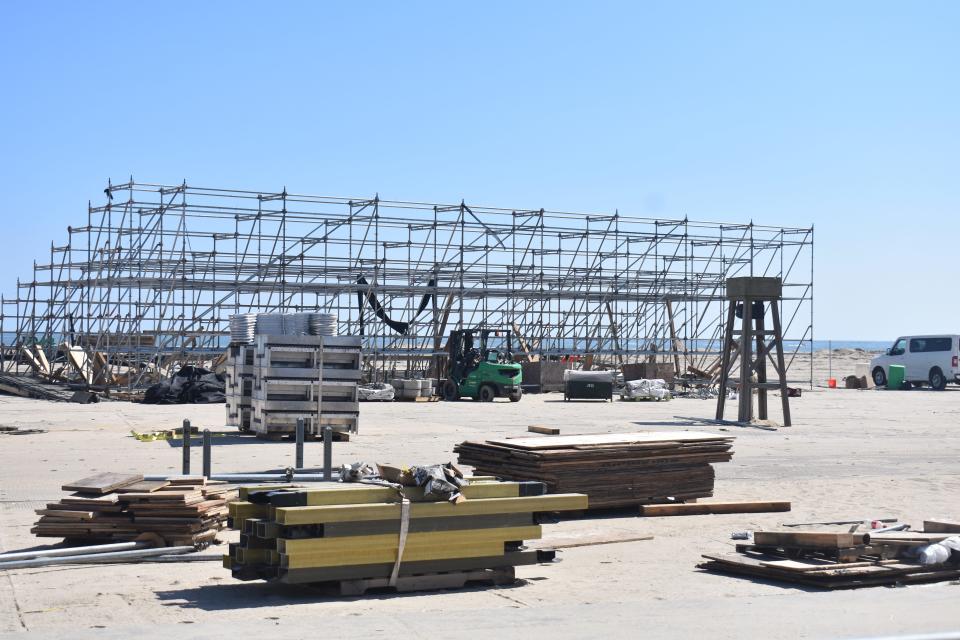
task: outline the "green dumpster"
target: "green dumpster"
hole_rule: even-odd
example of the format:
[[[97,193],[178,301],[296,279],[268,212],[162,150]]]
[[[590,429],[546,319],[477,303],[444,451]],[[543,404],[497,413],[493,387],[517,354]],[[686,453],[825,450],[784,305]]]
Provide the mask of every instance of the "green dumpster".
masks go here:
[[[889,365],[888,370],[886,388],[890,390],[898,390],[903,387],[905,376],[905,367],[902,365]]]

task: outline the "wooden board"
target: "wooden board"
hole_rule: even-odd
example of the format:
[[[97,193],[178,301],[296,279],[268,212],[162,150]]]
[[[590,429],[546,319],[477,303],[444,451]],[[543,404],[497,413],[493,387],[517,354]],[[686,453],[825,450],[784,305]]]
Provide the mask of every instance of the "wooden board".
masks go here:
[[[645,516],[671,516],[717,514],[758,513],[791,511],[791,502],[753,501],[747,502],[725,502],[681,504],[645,505],[640,507],[640,515]]]
[[[166,481],[150,481],[142,480],[142,481],[116,489],[116,493],[151,493],[166,487],[170,484]]]
[[[800,547],[836,549],[853,547],[870,543],[871,535],[864,533],[805,532],[791,531],[787,532],[773,531],[755,531],[754,536],[754,542],[755,546],[788,547],[794,548]]]
[[[142,474],[129,474],[111,473],[107,472],[94,475],[62,486],[62,490],[101,495],[109,493],[117,489],[142,481],[144,477]]]
[[[560,435],[560,430],[559,428],[544,426],[546,425],[530,425],[527,427],[528,432],[537,433],[545,435]]]
[[[934,533],[955,533],[960,534],[960,522],[955,521],[931,520],[924,520],[923,532]]]
[[[540,437],[521,438],[502,440],[487,440],[489,444],[525,449],[547,449],[585,447],[603,445],[626,445],[636,443],[675,442],[692,442],[718,440],[733,440],[729,437],[707,433],[679,432],[646,432],[611,434],[577,435],[544,438]]]

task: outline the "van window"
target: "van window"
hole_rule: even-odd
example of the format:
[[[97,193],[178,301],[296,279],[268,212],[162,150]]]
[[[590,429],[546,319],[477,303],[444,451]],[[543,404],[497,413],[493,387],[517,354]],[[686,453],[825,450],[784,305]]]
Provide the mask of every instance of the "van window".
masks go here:
[[[907,342],[905,339],[901,338],[896,341],[894,345],[890,351],[890,355],[895,356],[901,355],[905,353]]]
[[[943,337],[939,338],[915,338],[910,340],[910,350],[912,353],[925,352],[939,352],[952,350],[952,338],[948,337]]]

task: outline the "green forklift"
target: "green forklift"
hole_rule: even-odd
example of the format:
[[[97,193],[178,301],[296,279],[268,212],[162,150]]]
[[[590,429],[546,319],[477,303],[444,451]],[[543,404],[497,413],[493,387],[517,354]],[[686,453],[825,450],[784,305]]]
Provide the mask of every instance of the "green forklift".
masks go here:
[[[508,329],[482,328],[455,330],[450,332],[448,342],[447,377],[442,386],[441,393],[444,400],[454,401],[467,397],[484,402],[490,402],[499,397],[507,397],[512,403],[521,400],[522,369],[520,364],[513,362],[512,345],[512,332]]]

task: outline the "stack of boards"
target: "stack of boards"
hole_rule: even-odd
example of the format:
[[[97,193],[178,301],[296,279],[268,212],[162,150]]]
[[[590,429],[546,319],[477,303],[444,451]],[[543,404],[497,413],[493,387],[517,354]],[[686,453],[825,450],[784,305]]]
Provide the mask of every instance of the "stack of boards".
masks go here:
[[[878,533],[863,532],[791,531],[758,531],[754,533],[754,544],[737,545],[737,553],[702,556],[707,560],[697,567],[713,572],[761,578],[825,589],[845,589],[863,587],[945,581],[960,579],[960,566],[954,564],[922,565],[909,557],[916,548],[960,534],[960,523],[936,521],[926,521],[923,532],[901,531]]]
[[[662,432],[563,436],[529,437],[478,442],[465,441],[455,447],[459,463],[474,467],[476,473],[514,480],[532,480],[546,483],[551,493],[578,492],[588,494],[591,508],[608,508],[662,502],[672,499],[683,501],[712,496],[715,474],[711,464],[731,460],[733,438],[710,434],[687,432]]]
[[[586,509],[587,497],[581,494],[547,495],[545,485],[535,482],[499,482],[491,478],[472,478],[462,490],[460,502],[427,500],[419,487],[396,488],[366,485],[341,484],[320,488],[240,487],[240,501],[230,503],[231,527],[241,531],[240,543],[231,545],[229,555],[224,556],[224,564],[237,579],[330,585],[342,594],[360,594],[371,588],[393,587],[399,591],[458,587],[470,582],[502,584],[514,581],[514,567],[553,560],[552,550],[527,551],[522,548],[523,541],[542,537],[538,513]],[[404,498],[409,499],[402,555],[400,549]],[[396,581],[389,581],[396,567]]]
[[[168,546],[204,546],[214,540],[217,532],[223,528],[228,516],[227,505],[237,497],[237,488],[224,484],[208,484],[203,477],[186,476],[165,481],[146,481],[138,474],[101,473],[63,486],[62,490],[75,492],[55,503],[50,503],[35,512],[42,517],[30,531],[40,537],[61,537],[68,541],[89,543],[127,541],[149,534],[160,536]]]

